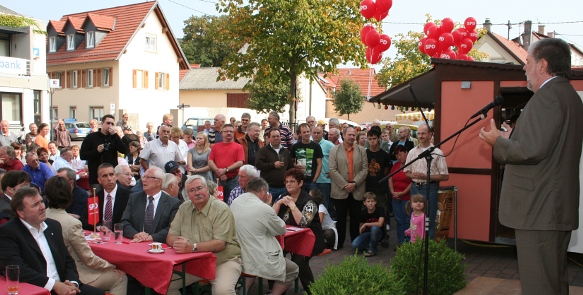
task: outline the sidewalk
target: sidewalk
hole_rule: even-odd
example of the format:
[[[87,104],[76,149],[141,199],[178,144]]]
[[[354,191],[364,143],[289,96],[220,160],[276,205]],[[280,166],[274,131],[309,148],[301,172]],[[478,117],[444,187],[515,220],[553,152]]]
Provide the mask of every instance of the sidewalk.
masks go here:
[[[468,286],[456,294],[482,294],[486,295],[501,294],[520,294],[520,287],[516,251],[514,246],[481,243],[477,242],[465,242],[458,239],[457,251],[465,255],[466,271]],[[310,261],[311,268],[316,278],[323,272],[326,266],[339,264],[346,256],[355,254],[350,245],[348,232],[343,249],[321,257],[313,257]],[[583,254],[569,253],[570,260],[568,265],[569,275],[569,283],[572,287],[571,294],[583,294],[583,268],[576,263],[583,264]],[[395,256],[396,234],[394,220],[392,220],[390,235],[390,246],[386,248],[379,246],[377,256],[367,258],[370,264],[381,263],[388,268],[391,259]],[[454,244],[453,239],[449,239],[448,243],[453,250]],[[291,289],[287,294],[303,294],[303,292],[295,293]],[[249,294],[257,294],[255,286]]]

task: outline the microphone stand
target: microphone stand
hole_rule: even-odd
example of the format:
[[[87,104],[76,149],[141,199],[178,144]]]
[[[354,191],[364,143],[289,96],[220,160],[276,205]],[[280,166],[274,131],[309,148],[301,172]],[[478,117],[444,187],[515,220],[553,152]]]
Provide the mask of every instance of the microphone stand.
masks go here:
[[[428,281],[429,259],[429,237],[428,233],[429,229],[429,217],[431,214],[431,206],[429,201],[430,189],[430,181],[432,154],[434,150],[477,123],[487,117],[487,111],[483,111],[481,116],[437,144],[429,148],[423,152],[416,158],[402,167],[380,180],[379,183],[381,184],[394,175],[415,162],[421,159],[426,159],[427,163],[427,178],[426,182],[427,200],[427,212],[429,213],[425,218],[425,228],[424,251],[425,255],[424,260],[424,277],[423,294],[428,295]]]

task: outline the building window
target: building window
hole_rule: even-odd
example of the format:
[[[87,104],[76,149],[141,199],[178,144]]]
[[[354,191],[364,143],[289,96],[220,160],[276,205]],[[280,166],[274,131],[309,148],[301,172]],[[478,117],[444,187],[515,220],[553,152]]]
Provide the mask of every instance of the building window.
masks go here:
[[[15,121],[16,122],[21,122],[21,94],[17,93],[5,93],[0,92],[1,100],[2,119],[11,122]]]
[[[156,52],[157,48],[156,40],[156,36],[154,35],[146,35],[146,37],[145,42],[146,42],[145,46],[145,50],[147,51]]]
[[[78,71],[70,71],[70,87],[73,88],[78,88]]]
[[[99,121],[101,121],[101,120],[105,113],[104,112],[104,108],[102,107],[90,107],[90,119],[95,119]]]
[[[51,110],[51,120],[56,120],[58,117],[58,107],[52,107]]]
[[[67,50],[74,50],[75,48],[74,40],[75,35],[74,34],[71,34],[67,35]]]
[[[90,69],[86,71],[86,86],[87,88],[91,88],[95,85],[93,85],[94,77],[94,73],[93,69]]]
[[[94,48],[95,46],[95,32],[93,31],[89,31],[87,32],[86,33],[86,48]]]
[[[140,70],[133,70],[133,88],[142,89],[147,89],[148,87],[148,71]]]
[[[77,111],[76,107],[70,107],[70,112],[69,117],[75,119],[76,119]]]
[[[57,50],[57,37],[55,36],[51,37],[49,37],[49,52],[56,52]]]
[[[156,85],[155,89],[164,90],[168,90],[169,88],[169,74],[161,72],[156,72],[156,76],[155,79]]]
[[[105,86],[110,86],[110,69],[108,68],[103,68],[101,71],[101,81],[102,86],[107,87]]]
[[[55,79],[58,79],[59,81],[59,88],[63,88],[63,77],[62,72],[56,72],[55,75]]]
[[[34,123],[38,125],[39,124],[41,123],[41,91],[39,90],[34,90],[33,95],[34,93],[33,105],[34,103]]]

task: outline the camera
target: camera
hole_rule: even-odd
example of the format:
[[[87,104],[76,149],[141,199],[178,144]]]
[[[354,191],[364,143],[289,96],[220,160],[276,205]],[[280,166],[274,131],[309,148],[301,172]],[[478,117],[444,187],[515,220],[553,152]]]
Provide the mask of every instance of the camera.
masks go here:
[[[104,146],[103,149],[105,151],[109,151],[110,147],[111,147],[111,143],[109,142],[107,142],[102,145]]]

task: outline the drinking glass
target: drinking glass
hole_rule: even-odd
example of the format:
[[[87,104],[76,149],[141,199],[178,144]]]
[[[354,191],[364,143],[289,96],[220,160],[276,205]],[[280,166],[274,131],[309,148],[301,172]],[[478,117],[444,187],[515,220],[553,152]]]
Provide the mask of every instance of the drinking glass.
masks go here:
[[[19,266],[17,265],[10,265],[6,266],[6,278],[8,293],[8,295],[16,295],[18,294],[19,274]]]
[[[123,224],[121,223],[118,223],[114,224],[114,239],[116,244],[122,244],[123,236]]]

